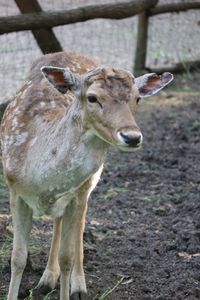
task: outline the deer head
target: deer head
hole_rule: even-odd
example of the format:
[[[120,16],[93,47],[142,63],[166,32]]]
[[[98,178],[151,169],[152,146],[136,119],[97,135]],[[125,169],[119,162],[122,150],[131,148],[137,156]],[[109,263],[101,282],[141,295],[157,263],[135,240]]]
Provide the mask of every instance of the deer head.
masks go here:
[[[143,97],[151,96],[155,94],[172,81],[173,75],[169,73],[158,75],[154,73],[150,73],[136,78],[129,72],[122,69],[104,68],[96,68],[80,76],[72,72],[68,69],[49,66],[44,66],[40,69],[47,79],[59,92],[64,94],[70,91],[75,94],[77,99],[81,104],[83,111],[83,122],[85,129],[90,130],[97,136],[109,144],[114,145],[125,151],[132,151],[137,149],[141,146],[143,138],[140,130],[135,120],[135,115],[139,101]]]

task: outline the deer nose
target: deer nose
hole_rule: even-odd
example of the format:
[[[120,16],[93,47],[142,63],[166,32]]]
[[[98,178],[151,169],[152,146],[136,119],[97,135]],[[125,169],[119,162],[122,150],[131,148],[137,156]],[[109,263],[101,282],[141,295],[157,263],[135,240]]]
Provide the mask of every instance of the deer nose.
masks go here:
[[[130,132],[126,133],[120,132],[120,135],[124,142],[126,144],[131,147],[136,147],[140,146],[141,142],[142,144],[142,138],[143,140],[142,134],[140,132],[128,133]]]

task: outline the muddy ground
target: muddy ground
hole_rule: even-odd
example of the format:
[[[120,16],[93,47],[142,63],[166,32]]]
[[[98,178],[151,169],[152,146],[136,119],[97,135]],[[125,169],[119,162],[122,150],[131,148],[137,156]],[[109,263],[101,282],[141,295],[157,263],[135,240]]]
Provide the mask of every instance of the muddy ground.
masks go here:
[[[137,34],[137,16],[120,20],[100,19],[91,20],[63,26],[54,27],[53,30],[62,46],[65,51],[76,51],[96,57],[101,60],[101,64],[124,68],[132,72],[135,58]],[[149,67],[164,67],[171,66],[175,63],[182,62],[184,66],[186,61],[195,61],[199,59],[200,15],[199,10],[189,10],[185,12],[168,14],[160,14],[149,19],[147,60],[145,64]],[[11,98],[21,86],[25,79],[29,71],[31,63],[39,57],[42,53],[30,31],[23,31],[0,35],[0,103]],[[46,11],[66,10],[85,5],[90,5],[107,3],[126,2],[125,0],[38,0],[41,7]],[[0,16],[10,16],[19,14],[20,12],[14,0],[0,0]],[[183,2],[179,0],[159,0],[159,5],[170,3]],[[187,2],[192,2],[192,0],[188,0]]]
[[[200,80],[192,92],[179,93],[172,91],[161,93],[159,97],[141,101],[138,121],[144,135],[144,145],[139,152],[130,154],[112,150],[109,154],[101,181],[90,199],[85,236],[85,259],[84,263],[89,296],[89,300],[97,299],[134,300],[191,300],[200,299],[200,152],[200,92],[196,93]],[[48,218],[35,219],[30,245],[30,261],[24,275],[20,294],[22,299],[28,295],[30,290],[36,285],[45,267],[50,242],[51,222]],[[5,300],[10,276],[10,257],[12,234],[11,219],[9,215],[8,200],[8,194],[1,175],[0,188],[1,196],[0,219],[0,300]],[[59,299],[59,284],[56,289],[47,299]],[[44,299],[44,294],[35,296],[35,300]],[[111,294],[105,296],[105,291]]]

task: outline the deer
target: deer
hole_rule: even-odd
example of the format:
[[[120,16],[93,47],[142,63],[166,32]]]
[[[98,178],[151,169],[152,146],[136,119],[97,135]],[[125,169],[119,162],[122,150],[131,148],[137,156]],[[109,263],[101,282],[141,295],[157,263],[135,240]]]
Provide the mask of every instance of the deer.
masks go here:
[[[171,73],[166,72],[161,75],[154,73],[148,73],[135,78],[132,73],[121,68],[108,67],[100,64],[97,60],[78,53],[70,52],[59,52],[52,54],[46,54],[34,62],[26,81],[8,106],[4,114],[1,125],[1,137],[3,170],[10,194],[10,204],[13,226],[13,248],[11,256],[11,277],[7,300],[17,300],[23,272],[26,265],[28,253],[28,247],[33,215],[49,215],[53,221],[53,233],[47,265],[37,287],[47,287],[54,289],[60,276],[60,300],[82,300],[87,299],[87,291],[83,265],[83,236],[88,198],[100,179],[107,152],[111,146],[130,153],[140,148],[144,137],[134,118],[140,98],[152,96],[162,89],[172,81],[173,77]]]

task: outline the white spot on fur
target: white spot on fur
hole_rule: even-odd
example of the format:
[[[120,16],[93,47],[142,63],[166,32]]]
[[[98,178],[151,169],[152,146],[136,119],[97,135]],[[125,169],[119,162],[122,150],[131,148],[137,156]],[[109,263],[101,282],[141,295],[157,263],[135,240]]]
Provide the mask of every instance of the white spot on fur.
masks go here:
[[[16,129],[15,132],[16,135],[20,134],[20,130],[18,129]]]
[[[81,65],[78,63],[76,63],[76,67],[77,69],[81,69]]]
[[[21,134],[16,137],[15,141],[15,145],[19,146],[20,145],[24,143],[27,139],[28,135],[28,132],[22,132]]]
[[[46,103],[42,101],[41,103],[40,101],[40,106],[43,107],[47,104]]]
[[[25,124],[25,122],[24,124],[23,122],[19,124],[18,127],[21,128],[26,125]]]
[[[31,139],[29,145],[32,146],[34,145],[38,138],[37,137],[33,137],[35,138]]]
[[[5,163],[5,167],[7,170],[10,169],[10,159],[11,158],[7,157]]]
[[[14,117],[12,121],[12,127],[15,128],[18,126],[18,121],[16,117]]]
[[[13,118],[12,114],[7,115],[9,114],[7,114],[6,118],[8,119],[6,120],[10,120],[9,121],[13,119]]]
[[[73,67],[71,67],[71,71],[74,72],[77,70]]]
[[[4,146],[7,147],[13,144],[14,140],[13,136],[8,136],[7,134],[4,138]]]
[[[9,106],[12,108],[14,108],[16,105],[16,100],[13,100],[10,104]],[[8,111],[5,113],[8,114]]]
[[[13,112],[16,116],[17,115],[21,112],[19,108],[20,107],[16,107]]]
[[[6,147],[8,144],[9,140],[9,136],[5,135],[3,141]]]
[[[51,107],[54,108],[56,107],[56,103],[55,100],[52,100],[51,103]]]

